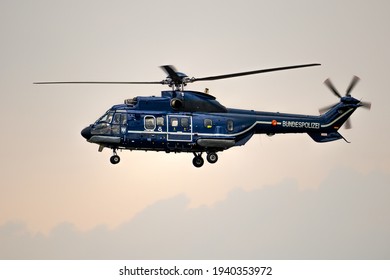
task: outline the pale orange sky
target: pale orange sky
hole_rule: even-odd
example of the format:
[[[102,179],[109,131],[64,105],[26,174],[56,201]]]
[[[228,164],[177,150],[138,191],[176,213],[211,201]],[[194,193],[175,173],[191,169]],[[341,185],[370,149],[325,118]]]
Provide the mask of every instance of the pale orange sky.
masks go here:
[[[158,203],[184,197],[186,210],[213,209],[225,203],[236,190],[256,194],[267,188],[283,189],[285,182],[295,182],[298,191],[318,191],[329,186],[325,181],[342,169],[357,175],[342,183],[349,188],[357,184],[360,177],[384,174],[378,185],[386,184],[390,174],[389,131],[387,121],[390,117],[386,102],[390,100],[386,83],[390,61],[387,12],[390,7],[387,1],[362,2],[348,1],[329,1],[322,3],[307,1],[290,2],[280,1],[245,1],[230,3],[223,1],[197,1],[196,5],[180,1],[141,3],[137,1],[118,1],[114,4],[106,1],[24,1],[1,1],[0,6],[0,90],[3,127],[0,139],[0,233],[13,223],[21,224],[26,234],[43,234],[49,238],[56,227],[66,224],[86,234],[102,226],[114,231],[128,224]],[[358,110],[352,117],[353,129],[340,131],[352,144],[341,141],[324,144],[315,143],[308,135],[254,136],[245,146],[231,149],[220,154],[218,163],[197,169],[192,166],[192,154],[174,154],[122,151],[120,165],[112,166],[109,162],[111,151],[97,152],[97,146],[86,142],[80,135],[81,129],[93,122],[113,105],[138,95],[158,95],[167,88],[156,86],[111,86],[79,85],[36,86],[32,82],[47,80],[101,80],[138,81],[163,79],[165,74],[157,66],[171,63],[189,76],[199,77],[265,68],[317,62],[322,63],[321,67],[302,69],[191,85],[191,89],[202,91],[206,86],[225,107],[309,114],[318,114],[318,108],[338,101],[322,83],[329,76],[341,93],[345,90],[354,74],[362,78],[351,95],[373,103],[372,111]],[[243,198],[236,207],[245,208],[247,201]],[[373,211],[372,216],[389,214]],[[332,188],[332,195],[338,196],[337,188]],[[9,237],[0,234],[0,241]]]

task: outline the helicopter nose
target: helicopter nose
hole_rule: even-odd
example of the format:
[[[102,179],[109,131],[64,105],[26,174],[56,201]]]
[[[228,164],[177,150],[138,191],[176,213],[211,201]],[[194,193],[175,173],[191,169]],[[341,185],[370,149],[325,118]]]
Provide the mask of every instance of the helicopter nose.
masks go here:
[[[89,126],[85,128],[81,131],[81,135],[87,140],[89,140],[91,137],[92,136],[91,131],[91,126]]]

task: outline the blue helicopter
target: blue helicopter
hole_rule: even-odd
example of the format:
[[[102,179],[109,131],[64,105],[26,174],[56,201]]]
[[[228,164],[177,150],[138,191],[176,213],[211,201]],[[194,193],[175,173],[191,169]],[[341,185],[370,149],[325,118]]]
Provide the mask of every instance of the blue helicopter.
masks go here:
[[[218,102],[214,96],[208,94],[208,89],[203,92],[193,91],[184,89],[187,84],[200,81],[209,81],[283,70],[316,66],[321,64],[313,63],[243,72],[199,78],[189,77],[183,73],[176,71],[175,67],[168,65],[160,67],[168,74],[167,78],[161,81],[149,82],[39,82],[34,84],[158,84],[167,85],[172,89],[161,92],[161,97],[152,96],[146,97],[140,96],[125,100],[123,104],[114,105],[101,117],[95,122],[82,130],[81,135],[89,142],[99,145],[99,153],[105,148],[112,148],[113,154],[110,159],[111,164],[117,164],[121,161],[116,150],[135,150],[172,152],[177,153],[181,152],[194,153],[193,165],[198,168],[204,165],[203,153],[205,153],[207,161],[212,164],[218,161],[218,153],[236,146],[242,146],[255,134],[264,134],[271,136],[276,134],[297,133],[307,133],[315,142],[328,142],[343,139],[349,143],[338,131],[345,122],[346,129],[351,128],[349,117],[359,107],[370,109],[371,103],[358,100],[352,97],[350,93],[358,81],[358,77],[354,76],[343,97],[328,78],[324,83],[340,99],[339,103],[320,109],[320,116],[267,112],[227,108]]]

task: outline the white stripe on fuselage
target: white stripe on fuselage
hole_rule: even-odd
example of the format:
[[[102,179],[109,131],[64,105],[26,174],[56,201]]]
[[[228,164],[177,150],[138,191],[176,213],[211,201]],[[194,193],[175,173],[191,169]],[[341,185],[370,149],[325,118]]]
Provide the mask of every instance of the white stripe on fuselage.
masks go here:
[[[131,133],[138,133],[159,134],[181,135],[194,135],[210,137],[210,136],[219,137],[234,137],[239,136],[248,132],[254,128],[257,124],[272,125],[272,121],[255,121],[253,124],[244,130],[239,132],[230,134],[216,133],[204,133],[194,132],[190,133],[180,132],[171,132],[155,131],[145,130],[141,131],[135,130],[129,130],[126,132]],[[351,108],[330,123],[321,125],[321,128],[325,128],[331,126],[353,110],[355,108]],[[277,125],[281,125],[282,123],[277,121]]]
[[[337,118],[330,123],[322,125],[320,126],[323,128],[328,127],[332,125],[336,122],[342,118],[347,114],[353,110],[355,109],[353,108],[352,108],[348,110]]]
[[[191,135],[208,136],[215,136],[219,137],[222,136],[229,137],[233,137],[238,136],[247,132],[254,128],[257,124],[270,124],[271,126],[272,122],[270,121],[256,121],[256,122],[246,129],[240,132],[232,134],[211,133],[202,133],[194,132],[190,133],[176,132],[148,131],[149,130],[139,131],[135,131],[129,130],[128,133],[141,133],[158,134],[162,134],[187,135]],[[278,122],[277,124],[279,125],[282,123]]]

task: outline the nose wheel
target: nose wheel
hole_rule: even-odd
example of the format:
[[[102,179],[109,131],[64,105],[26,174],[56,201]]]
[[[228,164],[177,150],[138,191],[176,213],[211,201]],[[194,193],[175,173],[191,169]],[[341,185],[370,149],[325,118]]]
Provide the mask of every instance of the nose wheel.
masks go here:
[[[110,162],[113,164],[118,164],[120,161],[120,157],[117,155],[116,150],[113,150],[113,156],[110,157]]]

